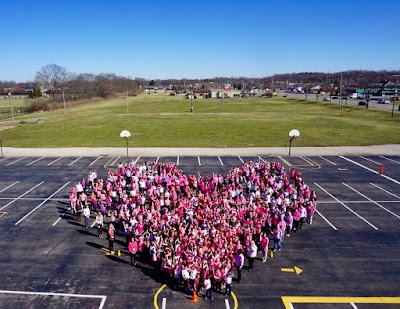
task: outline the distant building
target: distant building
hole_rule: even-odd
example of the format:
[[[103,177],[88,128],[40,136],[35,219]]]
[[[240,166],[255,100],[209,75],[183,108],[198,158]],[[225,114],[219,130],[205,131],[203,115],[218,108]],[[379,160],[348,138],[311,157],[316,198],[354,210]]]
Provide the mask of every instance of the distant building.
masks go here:
[[[18,87],[13,87],[15,88],[8,88],[0,90],[0,99],[5,99],[9,98],[14,99],[28,98],[32,97],[32,94],[33,90],[31,89],[26,89]]]

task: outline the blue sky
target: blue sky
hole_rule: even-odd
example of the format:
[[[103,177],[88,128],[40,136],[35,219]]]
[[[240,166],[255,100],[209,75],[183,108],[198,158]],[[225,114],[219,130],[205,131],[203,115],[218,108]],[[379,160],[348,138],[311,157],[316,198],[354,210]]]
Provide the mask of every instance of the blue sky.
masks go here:
[[[400,0],[379,1],[375,0],[277,0],[231,1],[219,0],[185,1],[81,0],[25,1],[27,0],[3,2],[0,23],[2,31],[0,54],[0,81],[13,80],[19,82],[33,80],[37,71],[47,64],[53,63],[65,67],[67,71],[78,73],[110,73],[133,78],[138,77],[147,79],[231,77],[263,77],[280,73],[303,72],[335,72],[354,69],[375,70],[400,70]]]

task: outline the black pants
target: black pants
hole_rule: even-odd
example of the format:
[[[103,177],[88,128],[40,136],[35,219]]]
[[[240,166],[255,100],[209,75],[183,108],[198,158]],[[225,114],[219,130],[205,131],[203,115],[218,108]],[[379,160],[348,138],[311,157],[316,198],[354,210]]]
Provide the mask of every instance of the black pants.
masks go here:
[[[110,251],[114,251],[114,246],[113,248],[114,240],[115,239],[109,239],[111,238],[108,239],[109,243],[109,249]]]
[[[249,270],[252,270],[253,268],[255,258],[252,257],[248,257],[249,261]]]
[[[241,282],[241,271],[242,271],[240,267],[237,266],[236,269],[237,267],[237,271],[238,275],[237,273],[237,278],[238,282]]]
[[[130,264],[132,265],[136,265],[136,254],[130,253]]]
[[[226,288],[225,295],[231,295],[232,288],[231,284],[226,284]]]

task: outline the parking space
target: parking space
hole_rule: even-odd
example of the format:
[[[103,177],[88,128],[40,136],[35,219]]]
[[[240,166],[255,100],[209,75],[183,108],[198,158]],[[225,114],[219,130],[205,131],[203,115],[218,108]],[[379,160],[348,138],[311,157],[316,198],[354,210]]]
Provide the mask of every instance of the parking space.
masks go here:
[[[287,170],[292,167],[298,169],[306,183],[318,194],[318,213],[312,226],[308,225],[302,230],[284,241],[284,250],[264,264],[256,264],[257,271],[244,276],[243,284],[233,286],[240,308],[285,308],[279,296],[286,295],[322,295],[343,295],[351,290],[354,296],[397,296],[400,283],[398,257],[400,253],[400,185],[399,157],[333,157],[278,157],[253,155],[245,157],[236,156],[146,157],[130,157],[137,165],[148,161],[163,162],[173,162],[187,174],[198,174],[210,176],[214,173],[226,175],[232,167],[237,167],[247,161],[276,161],[284,165]],[[119,236],[116,243],[121,255],[109,256],[101,249],[107,246],[106,239],[98,239],[96,229],[85,229],[68,210],[68,195],[73,185],[95,169],[100,177],[105,177],[108,168],[117,168],[119,162],[126,162],[126,157],[12,157],[0,159],[0,231],[9,237],[0,239],[0,244],[8,254],[0,258],[0,267],[7,281],[0,283],[0,290],[29,290],[64,293],[67,287],[68,293],[95,295],[106,295],[105,308],[128,306],[133,300],[142,308],[153,308],[153,296],[160,287],[160,281],[149,265],[142,264],[136,268],[129,267],[129,257],[126,253],[123,236]],[[314,303],[292,303],[292,308],[392,308],[388,304]],[[162,298],[166,297],[167,308],[191,307],[190,296],[170,290],[167,286],[159,296],[157,303],[161,305]],[[42,302],[36,296],[0,294],[0,301],[11,299],[34,306]],[[99,299],[77,299],[68,303],[85,306],[89,303],[98,308]],[[289,276],[280,269],[297,266],[303,269],[302,275]],[[118,290],[118,295],[108,293],[107,280],[111,277],[120,279],[112,286]],[[217,295],[213,308],[226,308],[224,295]],[[40,276],[36,270],[26,270],[27,265],[45,265]],[[207,308],[210,304],[200,299],[195,308]],[[384,175],[378,174],[381,162],[385,165]],[[19,288],[17,283],[27,279],[27,284]],[[231,309],[235,305],[230,298]],[[80,288],[85,285],[85,292]]]

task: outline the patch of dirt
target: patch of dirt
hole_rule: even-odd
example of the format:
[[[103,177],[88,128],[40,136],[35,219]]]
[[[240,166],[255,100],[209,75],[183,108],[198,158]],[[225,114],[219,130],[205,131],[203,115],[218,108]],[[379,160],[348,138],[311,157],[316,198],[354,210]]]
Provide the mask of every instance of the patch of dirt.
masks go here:
[[[0,125],[0,131],[4,131],[9,129],[16,128],[16,126],[8,126]]]

